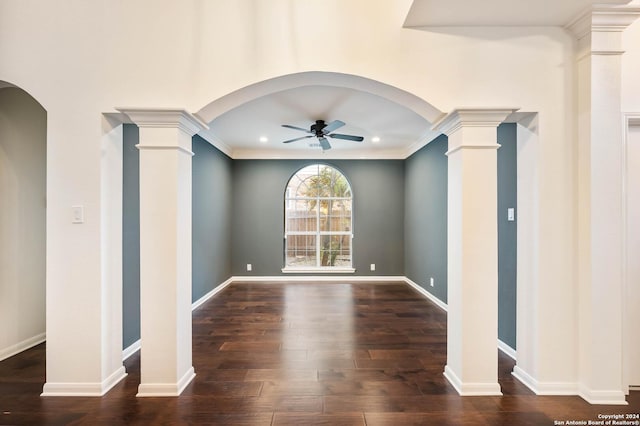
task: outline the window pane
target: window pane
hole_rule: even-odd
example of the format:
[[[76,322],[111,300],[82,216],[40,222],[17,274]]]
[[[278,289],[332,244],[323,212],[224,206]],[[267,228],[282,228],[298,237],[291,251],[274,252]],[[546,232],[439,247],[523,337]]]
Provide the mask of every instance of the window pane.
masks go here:
[[[286,242],[286,266],[291,267],[313,267],[317,266],[317,258],[316,254],[317,250],[316,243],[316,235],[288,235]]]
[[[320,200],[320,232],[351,232],[351,200],[338,199],[336,200]]]
[[[286,232],[317,232],[317,204],[315,200],[291,200],[287,203],[286,218]]]
[[[320,256],[321,266],[351,266],[351,252],[350,247],[351,237],[348,235],[337,236],[339,235],[325,235],[321,237]]]

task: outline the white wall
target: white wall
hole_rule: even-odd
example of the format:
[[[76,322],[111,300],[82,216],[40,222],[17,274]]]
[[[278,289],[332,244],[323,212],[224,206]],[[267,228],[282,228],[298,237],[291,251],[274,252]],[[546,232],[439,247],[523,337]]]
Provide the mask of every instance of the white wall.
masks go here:
[[[36,101],[23,91],[15,88],[0,89],[0,360],[12,355],[44,340],[45,334],[45,218],[46,156],[46,112]]]

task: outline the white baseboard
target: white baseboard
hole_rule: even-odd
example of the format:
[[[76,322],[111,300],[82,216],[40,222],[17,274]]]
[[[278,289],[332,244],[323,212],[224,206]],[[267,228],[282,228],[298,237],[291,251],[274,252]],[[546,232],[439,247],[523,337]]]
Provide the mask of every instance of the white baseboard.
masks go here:
[[[196,301],[192,303],[192,311],[196,309],[225,288],[229,285],[234,281],[234,277],[231,277],[207,293]]]
[[[574,396],[579,394],[577,383],[567,382],[540,382],[518,366],[516,365],[512,373],[512,375],[531,390],[537,395],[550,396]]]
[[[97,397],[102,396],[107,393],[110,389],[126,377],[127,374],[123,365],[102,382],[96,383],[54,383],[48,382],[44,384],[43,391],[41,395],[45,397],[52,396],[69,396],[92,397]]]
[[[137,397],[172,397],[179,396],[187,385],[192,381],[195,376],[194,368],[192,366],[182,377],[177,383],[159,383],[139,384],[138,391]]]
[[[123,350],[123,355],[122,353],[123,361],[127,359],[139,350],[140,350],[141,346],[141,341],[139,338],[138,340]]]
[[[402,276],[344,276],[322,275],[284,275],[282,276],[233,276],[229,279],[233,282],[247,282],[258,283],[262,282],[266,284],[276,282],[354,282],[403,282],[407,279]]]
[[[445,368],[444,375],[447,379],[461,396],[503,396],[499,383],[463,383],[451,368],[447,365]]]
[[[498,340],[498,349],[515,361],[517,358],[517,354],[516,350],[511,347],[507,344],[499,339]]]
[[[579,386],[579,396],[581,397],[589,403],[593,405],[628,405],[624,392],[621,390],[602,391],[589,389],[584,386]]]
[[[42,343],[46,340],[46,333],[42,333],[24,340],[18,343],[12,345],[6,348],[0,350],[0,361],[4,360],[30,348]]]
[[[448,308],[447,304],[439,299],[434,295],[424,288],[420,286],[407,277],[403,277],[403,281],[404,281],[413,288],[434,303],[446,312],[447,312]]]

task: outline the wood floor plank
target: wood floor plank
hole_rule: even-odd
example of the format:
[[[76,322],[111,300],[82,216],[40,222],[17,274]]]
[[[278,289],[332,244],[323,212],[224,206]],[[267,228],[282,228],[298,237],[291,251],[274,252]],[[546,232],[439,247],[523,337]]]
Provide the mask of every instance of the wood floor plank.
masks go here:
[[[197,375],[178,398],[136,398],[140,375],[140,353],[135,353],[124,363],[129,375],[102,398],[40,397],[45,378],[45,343],[0,362],[0,425],[329,425],[403,426],[424,425],[552,425],[554,420],[580,419],[595,420],[600,412],[640,413],[640,392],[630,392],[627,406],[617,406],[613,409],[590,405],[578,397],[537,396],[511,375],[515,362],[500,352],[497,358],[499,379],[504,397],[460,397],[443,375],[447,346],[446,313],[404,283],[274,283],[264,284],[235,282],[200,307],[193,313],[193,363]]]
[[[273,426],[299,426],[303,425],[308,426],[364,426],[366,425],[364,417],[362,413],[346,414],[340,414],[336,415],[330,414],[302,414],[276,413],[274,417]]]

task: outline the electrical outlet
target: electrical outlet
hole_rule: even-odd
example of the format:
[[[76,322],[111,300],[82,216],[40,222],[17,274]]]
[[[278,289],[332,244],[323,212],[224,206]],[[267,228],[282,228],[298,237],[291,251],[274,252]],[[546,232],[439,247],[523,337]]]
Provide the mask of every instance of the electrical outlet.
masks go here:
[[[247,271],[252,271],[252,264],[248,263],[246,267]]]
[[[433,287],[434,287],[434,279],[432,276],[430,279],[430,286]]]
[[[370,269],[371,271],[375,271],[376,267],[376,265],[374,264],[370,264]]]

